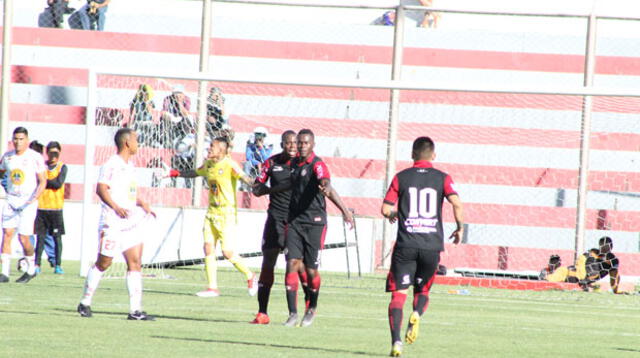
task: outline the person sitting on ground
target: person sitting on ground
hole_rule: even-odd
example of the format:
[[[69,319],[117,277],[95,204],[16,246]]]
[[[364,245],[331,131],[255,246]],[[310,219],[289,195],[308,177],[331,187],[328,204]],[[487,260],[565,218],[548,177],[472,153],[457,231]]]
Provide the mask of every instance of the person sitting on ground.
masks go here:
[[[601,279],[609,275],[610,279],[610,284],[612,292],[616,294],[620,293],[619,290],[620,276],[618,271],[619,265],[619,259],[611,251],[613,247],[613,243],[611,238],[607,236],[599,238],[599,254],[597,260],[599,264],[599,278]]]
[[[560,256],[555,254],[550,256],[547,267],[540,272],[540,279],[550,282],[563,282],[578,283],[586,277],[585,265],[586,261],[586,254],[580,255],[574,265],[563,267]]]

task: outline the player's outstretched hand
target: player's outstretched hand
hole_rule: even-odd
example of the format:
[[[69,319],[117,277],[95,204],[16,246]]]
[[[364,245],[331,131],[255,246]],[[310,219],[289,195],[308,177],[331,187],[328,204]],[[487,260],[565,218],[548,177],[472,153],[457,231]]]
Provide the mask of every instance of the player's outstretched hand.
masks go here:
[[[458,244],[461,242],[464,230],[461,228],[456,230],[450,235],[449,239],[453,238],[453,242],[454,244]]]

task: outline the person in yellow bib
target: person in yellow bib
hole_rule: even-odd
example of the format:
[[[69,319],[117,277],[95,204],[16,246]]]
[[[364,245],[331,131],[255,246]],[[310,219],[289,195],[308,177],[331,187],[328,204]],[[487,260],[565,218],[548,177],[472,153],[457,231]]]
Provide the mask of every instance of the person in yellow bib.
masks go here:
[[[48,234],[53,237],[55,252],[55,265],[54,274],[64,274],[61,266],[62,252],[62,243],[61,236],[65,234],[63,215],[63,210],[65,190],[65,181],[67,173],[67,166],[59,160],[61,149],[61,145],[56,141],[52,141],[47,144],[46,151],[48,159],[46,163],[46,186],[44,192],[38,199],[38,208],[35,223],[35,232],[38,238],[36,248],[36,273],[40,272],[41,259],[43,250],[45,245],[45,239]]]
[[[237,209],[236,190],[239,179],[250,186],[253,185],[253,181],[242,169],[239,164],[228,156],[229,142],[226,137],[217,137],[210,144],[207,158],[197,170],[180,171],[173,169],[168,172],[170,177],[179,177],[192,178],[201,176],[205,178],[209,187],[209,205],[204,221],[203,233],[204,237],[205,271],[208,283],[208,289],[195,294],[200,297],[216,297],[220,295],[217,283],[217,264],[216,249],[219,243],[223,256],[237,268],[247,278],[249,295],[254,296],[258,289],[257,276],[244,263],[240,257],[235,251],[235,242],[237,219]]]

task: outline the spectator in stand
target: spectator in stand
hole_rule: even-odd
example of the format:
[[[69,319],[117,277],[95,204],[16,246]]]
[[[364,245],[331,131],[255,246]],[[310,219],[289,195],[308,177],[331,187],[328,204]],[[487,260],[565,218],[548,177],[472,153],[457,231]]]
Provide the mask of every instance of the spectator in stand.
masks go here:
[[[111,0],[88,0],[86,5],[85,5],[78,10],[79,19],[84,30],[96,30],[96,23],[97,25],[97,31],[104,31],[104,29],[106,18],[106,14],[109,4]]]
[[[416,23],[418,27],[429,28],[436,28],[441,17],[440,13],[431,11],[421,12],[423,11],[407,11],[407,17],[413,19]],[[401,0],[402,5],[418,6],[433,7],[434,0]]]
[[[66,173],[67,175],[67,166],[59,160],[61,150],[61,146],[57,141],[52,141],[47,144],[46,151],[47,151],[46,172],[46,186],[44,191],[38,200],[38,207],[35,224],[35,231],[38,238],[38,242],[36,248],[36,273],[40,273],[40,265],[42,253],[45,243],[44,238],[53,237],[55,253],[55,265],[54,274],[64,274],[61,266],[62,250],[62,243],[61,238],[65,233],[63,213]]]
[[[387,11],[381,16],[375,20],[372,24],[373,25],[394,26],[395,24],[395,15],[396,17],[395,11]]]
[[[266,129],[262,127],[256,127],[252,135],[247,142],[246,149],[246,161],[244,164],[244,172],[252,178],[256,178],[262,169],[262,165],[271,155],[273,149],[273,145],[266,145],[265,140],[268,134]]]
[[[40,14],[39,21],[39,27],[43,27],[62,28],[64,20],[63,17],[64,14],[70,14],[76,10],[68,7],[69,3],[69,0],[47,0],[48,7]]]
[[[161,125],[160,131],[164,134],[163,142],[165,148],[171,148],[178,144],[178,142],[196,128],[189,112],[191,103],[189,97],[184,94],[184,86],[178,84],[173,87],[172,94],[166,97],[163,102]]]
[[[146,84],[139,85],[139,87],[130,105],[130,117],[128,126],[132,128],[138,133],[139,139],[139,144],[143,146],[154,146],[158,147],[160,142],[158,126],[153,121],[153,117],[152,112],[155,108],[155,103],[153,102],[154,92],[152,87]]]
[[[221,91],[218,87],[211,87],[209,95],[207,99],[207,120],[206,129],[208,134],[212,139],[222,135],[221,131],[229,125],[225,115],[225,99]]]

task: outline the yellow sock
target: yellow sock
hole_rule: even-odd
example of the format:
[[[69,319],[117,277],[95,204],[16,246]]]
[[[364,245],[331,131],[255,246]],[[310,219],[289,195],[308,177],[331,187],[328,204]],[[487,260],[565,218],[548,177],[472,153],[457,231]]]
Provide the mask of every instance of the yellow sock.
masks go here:
[[[251,279],[252,273],[249,268],[245,266],[241,258],[236,254],[235,254],[230,258],[227,260],[232,263],[236,268],[239,271],[245,275],[247,279]]]
[[[208,287],[212,289],[217,289],[217,258],[214,254],[209,256],[205,257],[205,271],[208,284]]]

